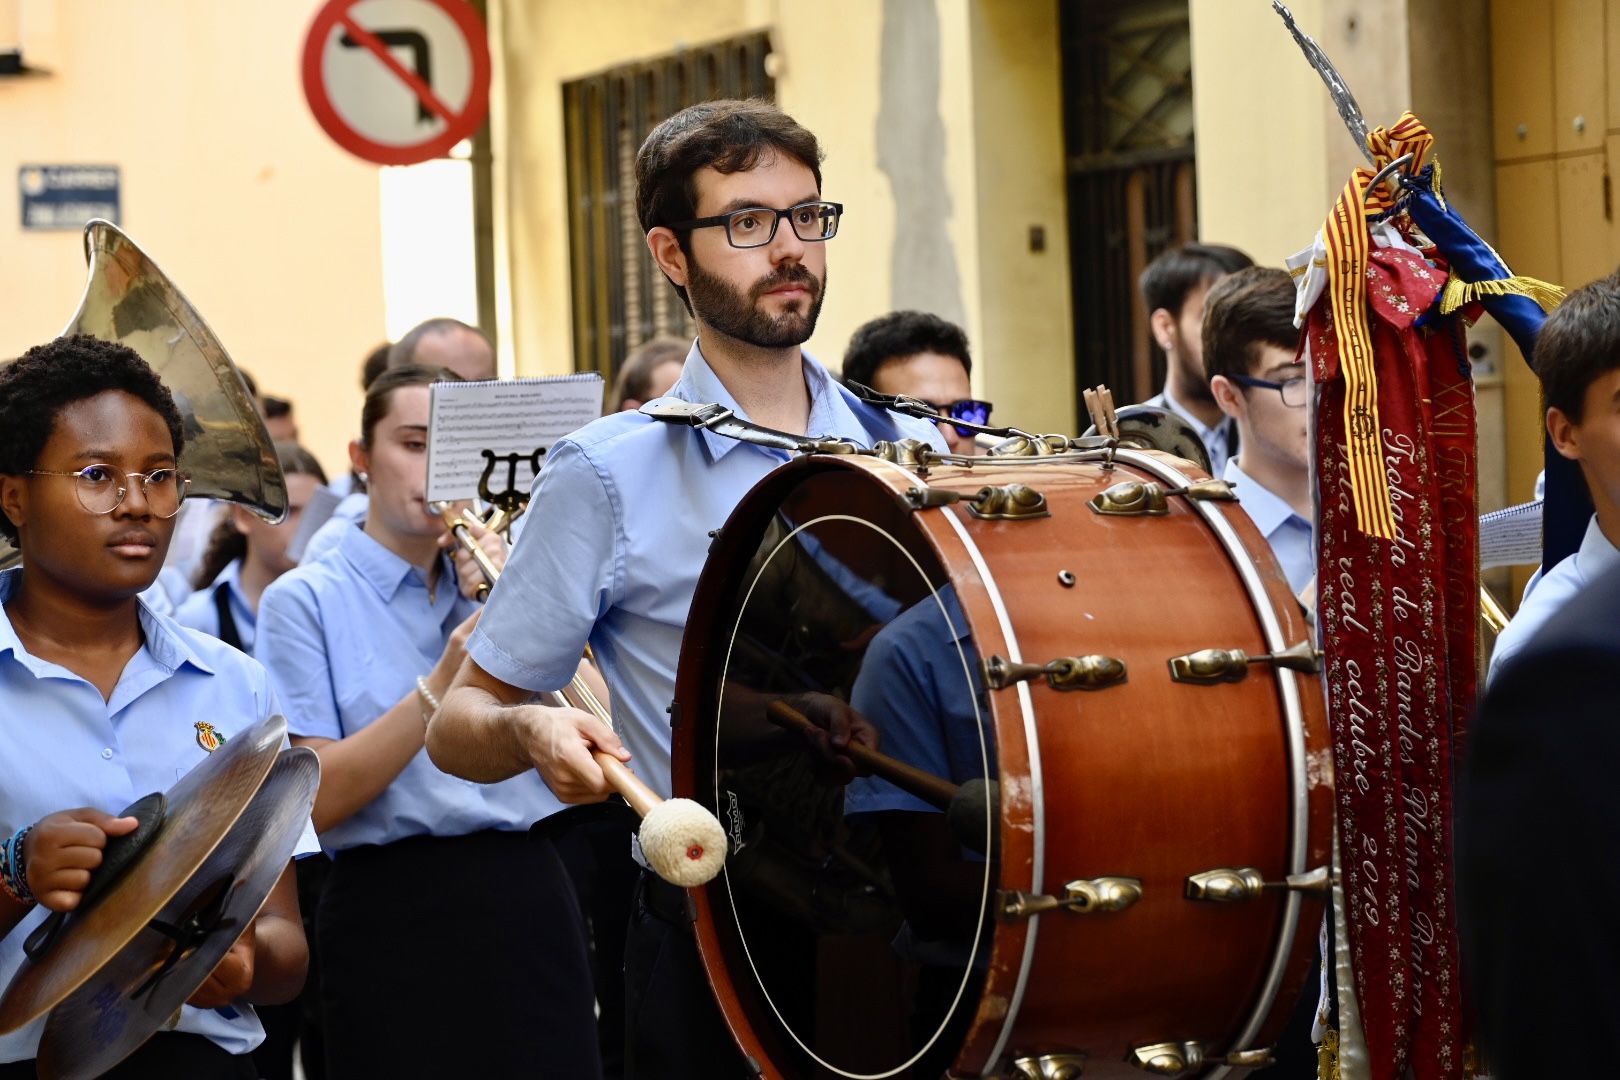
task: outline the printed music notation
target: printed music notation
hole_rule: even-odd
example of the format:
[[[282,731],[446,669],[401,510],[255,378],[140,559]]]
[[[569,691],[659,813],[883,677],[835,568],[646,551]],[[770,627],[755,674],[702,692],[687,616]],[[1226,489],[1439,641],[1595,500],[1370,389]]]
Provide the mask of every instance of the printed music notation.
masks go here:
[[[485,466],[484,449],[501,456],[514,453],[526,456],[538,449],[547,449],[563,437],[601,415],[604,384],[599,374],[587,373],[560,377],[437,383],[432,385],[426,495],[429,502],[474,499]],[[499,466],[491,482],[497,487],[505,486],[505,470]],[[520,483],[529,478],[520,471]]]

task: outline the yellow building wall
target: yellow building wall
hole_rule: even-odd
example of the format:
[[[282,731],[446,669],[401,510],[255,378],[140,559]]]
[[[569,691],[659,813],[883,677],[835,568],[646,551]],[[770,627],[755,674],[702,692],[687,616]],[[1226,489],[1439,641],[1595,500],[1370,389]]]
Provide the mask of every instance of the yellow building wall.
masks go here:
[[[499,335],[523,375],[572,371],[567,190],[563,145],[562,84],[619,65],[668,54],[676,48],[764,29],[771,33],[778,104],[821,138],[825,150],[824,193],[847,205],[846,219],[829,255],[830,285],[810,352],[836,370],[853,329],[894,306],[894,241],[898,213],[929,214],[941,220],[958,271],[961,317],[975,349],[975,391],[996,401],[998,418],[1041,429],[1070,430],[1074,424],[1056,2],[934,0],[939,69],[938,110],[944,129],[944,177],[950,207],[910,205],[881,168],[877,129],[882,101],[883,8],[873,0],[832,0],[811,4],[745,0],[691,6],[666,0],[627,0],[612,7],[505,0],[492,4],[492,26],[506,70],[494,110],[497,233],[506,233],[497,257],[510,283]],[[1048,249],[1039,256],[1020,250],[1031,224],[1044,225]]]
[[[144,0],[134,5],[92,0],[21,0],[24,61],[47,72],[0,80],[0,356],[10,357],[57,334],[77,308],[86,270],[79,233],[21,231],[17,176],[20,165],[115,164],[121,172],[122,227],[155,259],[211,326],[235,361],[254,375],[264,391],[293,399],[302,438],[332,473],[347,470],[346,442],[359,427],[359,363],[384,334],[377,170],[334,146],[311,118],[299,82],[303,35],[318,5],[311,0],[257,4],[186,0]]]

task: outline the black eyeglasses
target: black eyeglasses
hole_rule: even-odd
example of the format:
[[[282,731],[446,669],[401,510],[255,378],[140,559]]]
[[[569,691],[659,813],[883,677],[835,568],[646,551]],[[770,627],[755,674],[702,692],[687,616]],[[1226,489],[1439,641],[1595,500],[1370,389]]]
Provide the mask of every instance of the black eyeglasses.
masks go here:
[[[989,402],[975,399],[962,399],[945,404],[925,402],[935,412],[949,415],[951,419],[984,426],[988,424],[993,405]],[[958,435],[965,438],[974,436],[976,431],[953,424]]]
[[[1253,388],[1272,389],[1278,391],[1285,406],[1293,408],[1303,407],[1306,403],[1307,391],[1307,382],[1305,376],[1297,376],[1281,382],[1262,379],[1250,376],[1233,374],[1227,377],[1232,381],[1244,386]]]
[[[786,217],[798,239],[809,242],[829,240],[836,235],[843,208],[841,203],[810,201],[782,210],[760,207],[749,207],[724,214],[668,225],[673,230],[690,230],[700,228],[724,226],[729,244],[737,248],[753,248],[767,245],[773,240],[780,221]]]
[[[121,504],[134,483],[139,482],[151,513],[158,518],[172,518],[177,514],[183,501],[189,479],[175,468],[160,468],[144,474],[136,472],[125,473],[109,464],[92,464],[74,472],[42,470],[29,470],[29,475],[74,478],[76,494],[84,509],[94,515],[108,515]]]

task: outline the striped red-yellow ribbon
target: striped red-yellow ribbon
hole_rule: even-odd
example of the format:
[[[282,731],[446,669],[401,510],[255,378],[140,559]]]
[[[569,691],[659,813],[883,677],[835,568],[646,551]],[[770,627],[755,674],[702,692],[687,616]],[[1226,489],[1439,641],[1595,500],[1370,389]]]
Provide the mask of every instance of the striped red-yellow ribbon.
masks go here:
[[[1370,132],[1367,141],[1375,166],[1358,168],[1344,187],[1323,228],[1328,255],[1328,297],[1336,329],[1339,370],[1345,382],[1344,417],[1351,490],[1357,525],[1362,532],[1392,541],[1396,539],[1396,526],[1386,474],[1366,291],[1370,241],[1368,216],[1389,210],[1395,203],[1386,184],[1371,193],[1367,190],[1376,171],[1408,152],[1415,156],[1406,169],[1416,172],[1424,164],[1434,139],[1418,119],[1408,112],[1390,130],[1380,127]]]

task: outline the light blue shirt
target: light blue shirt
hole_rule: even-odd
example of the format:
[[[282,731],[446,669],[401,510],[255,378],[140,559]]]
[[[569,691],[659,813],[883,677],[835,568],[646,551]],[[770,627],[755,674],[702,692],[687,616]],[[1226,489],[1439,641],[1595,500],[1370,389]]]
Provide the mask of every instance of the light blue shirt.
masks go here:
[[[1226,464],[1234,452],[1237,436],[1235,420],[1226,415],[1213,427],[1207,426],[1194,414],[1173,397],[1167,385],[1162,392],[1141,404],[1167,409],[1183,419],[1199,434],[1211,460],[1211,476],[1223,478]]]
[[[459,593],[453,567],[442,557],[436,591],[431,597],[422,572],[351,524],[335,548],[314,563],[304,563],[272,583],[261,599],[256,655],[266,667],[295,735],[337,740],[357,733],[416,690],[416,676],[428,673],[439,660],[451,632],[480,606]],[[497,784],[477,784],[448,775],[433,765],[423,748],[376,799],[320,836],[322,845],[332,853],[363,844],[384,844],[416,835],[457,836],[487,829],[521,831],[561,807],[534,771]]]
[[[990,713],[978,672],[979,656],[954,588],[948,586],[898,615],[873,637],[851,691],[850,705],[878,729],[883,753],[954,783],[997,776],[997,755],[993,733],[989,729]],[[845,815],[884,810],[938,812],[935,807],[883,780],[864,775],[850,782],[845,793]]]
[[[172,616],[180,624],[217,638],[221,637],[219,612],[215,596],[218,589],[225,588],[231,613],[243,651],[252,654],[255,640],[256,615],[240,585],[241,559],[229,563],[209,586],[195,591],[181,603]]]
[[[369,505],[369,495],[363,491],[355,491],[344,495],[333,511],[332,515],[315,533],[307,543],[300,561],[306,563],[318,562],[326,553],[338,547],[343,537],[352,525],[363,525]]]
[[[653,420],[634,411],[600,418],[551,447],[536,483],[524,530],[469,644],[469,654],[483,669],[510,684],[536,692],[562,688],[572,676],[588,640],[612,694],[613,719],[638,775],[663,796],[670,795],[670,737],[669,716],[681,642],[697,581],[708,555],[710,532],[722,526],[745,492],[792,455],[695,428]],[[868,407],[834,381],[820,364],[805,354],[802,367],[811,398],[807,432],[871,444],[882,439],[918,438],[943,451],[944,445],[935,425]],[[694,345],[670,397],[697,403],[717,403],[746,416]]]
[[[114,814],[153,791],[165,791],[207,756],[193,722],[205,718],[226,738],[278,711],[264,668],[252,659],[203,634],[183,628],[141,602],[138,613],[145,642],[127,664],[109,699],[76,673],[27,653],[4,608],[25,569],[0,572],[0,829],[5,835],[58,811],[87,805]],[[251,1007],[237,1007],[231,1020],[214,1010],[184,1006],[177,1030],[203,1035],[233,1054],[246,1053],[263,1040],[263,1030]],[[8,984],[22,964],[24,939],[49,913],[37,906],[0,943],[0,985]],[[0,1062],[35,1058],[45,1019],[40,1019],[0,1039]],[[317,851],[313,833],[307,827],[296,854]]]
[[[1266,540],[1285,574],[1291,590],[1296,596],[1305,589],[1316,573],[1316,561],[1311,522],[1300,515],[1283,499],[1244,473],[1238,464],[1239,458],[1228,459],[1221,477],[1232,485],[1241,505]]]
[[[1504,663],[1526,646],[1540,628],[1552,620],[1560,610],[1582,590],[1606,571],[1620,565],[1620,553],[1603,532],[1594,514],[1578,551],[1557,563],[1528,588],[1518,610],[1496,641],[1487,672],[1487,683],[1494,678]]]

